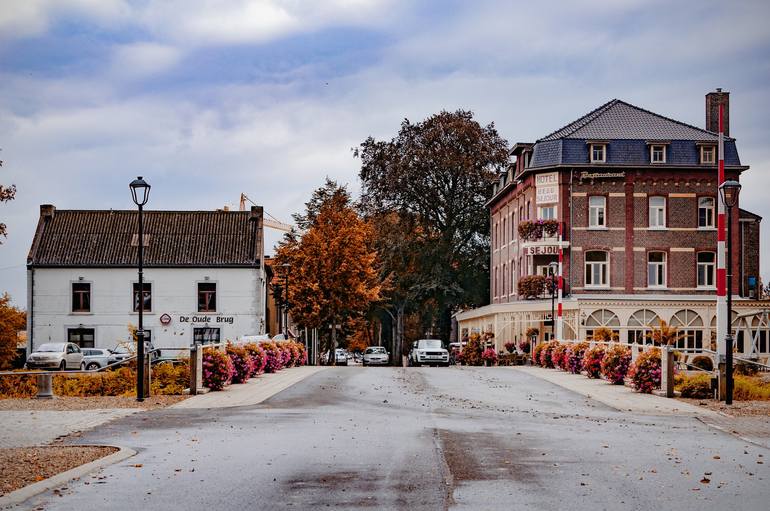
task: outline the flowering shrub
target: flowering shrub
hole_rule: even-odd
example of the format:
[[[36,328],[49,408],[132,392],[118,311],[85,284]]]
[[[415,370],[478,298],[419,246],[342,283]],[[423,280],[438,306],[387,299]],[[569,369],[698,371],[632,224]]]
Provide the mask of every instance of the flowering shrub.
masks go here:
[[[540,343],[535,346],[533,354],[533,361],[535,364],[542,365],[541,361],[542,355],[542,353],[545,348],[545,344],[544,343]]]
[[[514,342],[509,342],[511,341],[507,342],[504,345],[505,348],[508,353],[513,353],[515,350],[516,346]]]
[[[474,333],[470,337],[462,352],[463,363],[470,366],[478,366],[483,365],[482,352],[483,354],[482,342],[480,336]]]
[[[531,275],[520,278],[518,282],[518,294],[525,299],[532,299],[540,297],[544,293],[546,284],[546,278],[542,275]]]
[[[622,385],[631,363],[631,350],[627,347],[619,345],[615,345],[606,349],[605,354],[601,362],[601,372],[605,379],[614,384]]]
[[[614,332],[610,329],[606,327],[600,327],[595,330],[593,334],[593,340],[596,341],[606,342],[619,340],[618,334]]]
[[[555,346],[552,352],[552,360],[554,367],[559,368],[566,370],[566,361],[567,351],[568,345],[560,343]]]
[[[206,349],[203,354],[203,385],[214,391],[221,390],[231,382],[235,369],[230,357],[225,353],[217,349]]]
[[[262,349],[265,351],[266,358],[264,370],[267,373],[277,372],[283,368],[283,358],[282,351],[274,342],[266,342],[261,344]]]
[[[244,345],[245,348],[252,360],[252,371],[250,376],[253,377],[263,372],[265,368],[266,360],[266,354],[262,347],[255,343],[249,343]]]
[[[481,356],[482,360],[488,364],[488,365],[492,365],[497,362],[497,355],[496,351],[492,348],[487,348],[482,352]]]
[[[700,399],[713,397],[713,392],[711,388],[711,376],[708,374],[700,374],[688,376],[683,375],[674,379],[676,382],[675,389],[681,393],[681,397],[690,398],[698,398]]]
[[[604,347],[600,345],[597,345],[586,350],[583,359],[583,368],[586,372],[589,378],[599,378],[601,371],[601,363],[605,353]]]
[[[550,341],[544,345],[544,347],[540,354],[540,365],[547,368],[554,368],[554,362],[552,356],[554,350],[561,344],[556,341]]]
[[[518,230],[520,237],[526,241],[533,241],[542,238],[544,234],[547,236],[554,236],[558,231],[558,222],[555,220],[542,220],[528,221],[523,221],[519,223]]]
[[[651,348],[639,354],[630,369],[628,375],[632,386],[637,390],[643,393],[650,393],[661,385],[661,350],[658,348]]]
[[[281,358],[281,368],[287,368],[292,366],[292,353],[290,347],[285,343],[278,343],[278,348],[280,352]]]
[[[245,383],[251,376],[253,369],[253,362],[251,356],[245,347],[228,344],[226,348],[226,353],[230,358],[233,366],[232,383]]]
[[[531,344],[529,340],[524,340],[520,341],[518,346],[522,353],[529,354],[531,349]]]
[[[574,374],[580,374],[583,368],[583,359],[586,351],[589,347],[589,343],[585,342],[579,342],[581,343],[572,344],[568,349],[565,357],[567,361],[567,370]]]

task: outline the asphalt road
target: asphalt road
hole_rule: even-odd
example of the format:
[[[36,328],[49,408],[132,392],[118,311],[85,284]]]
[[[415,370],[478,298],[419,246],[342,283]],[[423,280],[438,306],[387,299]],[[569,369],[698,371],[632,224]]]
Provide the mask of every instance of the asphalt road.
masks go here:
[[[770,499],[769,451],[705,426],[694,418],[635,416],[616,411],[511,368],[381,368],[341,367],[320,372],[258,406],[218,410],[157,410],[120,419],[77,440],[81,443],[121,444],[139,451],[139,455],[62,489],[30,500],[24,507],[61,510],[292,509],[474,509],[664,510],[765,510]]]

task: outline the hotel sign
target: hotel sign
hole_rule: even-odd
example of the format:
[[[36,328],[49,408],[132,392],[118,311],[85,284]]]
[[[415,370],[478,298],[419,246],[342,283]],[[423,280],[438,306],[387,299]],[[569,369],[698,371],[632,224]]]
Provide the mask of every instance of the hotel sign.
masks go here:
[[[538,245],[536,246],[525,246],[523,249],[523,253],[525,256],[534,255],[558,255],[559,251],[559,245]]]
[[[536,204],[553,204],[558,203],[558,172],[552,172],[548,173],[543,173],[535,176],[536,192]]]

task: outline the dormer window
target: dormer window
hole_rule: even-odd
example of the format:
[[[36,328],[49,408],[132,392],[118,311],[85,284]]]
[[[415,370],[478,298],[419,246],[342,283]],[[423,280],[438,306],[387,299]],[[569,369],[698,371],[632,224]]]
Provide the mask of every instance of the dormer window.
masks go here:
[[[606,144],[600,144],[596,143],[590,145],[590,163],[606,163]]]
[[[715,164],[716,160],[716,148],[713,146],[702,146],[700,149],[700,163],[703,164],[711,165]]]
[[[666,163],[666,146],[662,145],[654,144],[650,146],[651,156],[651,163],[655,164],[656,163]]]

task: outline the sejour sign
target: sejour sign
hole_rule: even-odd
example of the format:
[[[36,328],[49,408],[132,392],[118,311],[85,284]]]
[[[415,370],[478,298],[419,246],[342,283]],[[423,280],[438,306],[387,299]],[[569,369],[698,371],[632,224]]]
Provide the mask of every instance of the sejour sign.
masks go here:
[[[558,245],[546,245],[544,246],[525,246],[523,250],[524,255],[558,255],[559,248]]]
[[[553,204],[558,203],[558,172],[551,172],[535,175],[536,194],[536,204]]]

